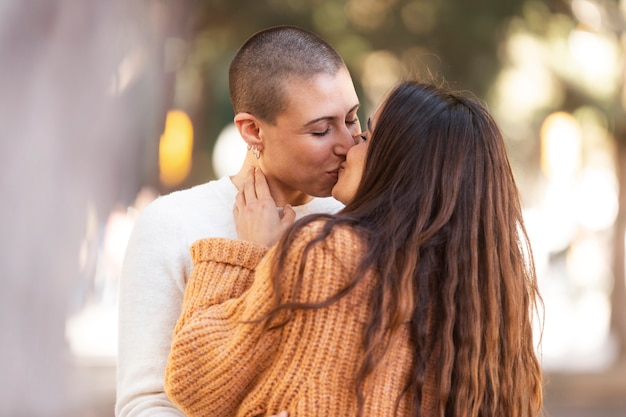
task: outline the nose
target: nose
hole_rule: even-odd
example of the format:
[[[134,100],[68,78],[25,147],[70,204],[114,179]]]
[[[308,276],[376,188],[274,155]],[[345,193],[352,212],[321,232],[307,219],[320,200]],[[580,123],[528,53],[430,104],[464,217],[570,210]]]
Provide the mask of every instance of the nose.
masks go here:
[[[334,150],[337,155],[345,156],[348,150],[353,146],[358,143],[358,139],[361,132],[360,123],[355,126],[345,126],[341,131],[337,140]]]

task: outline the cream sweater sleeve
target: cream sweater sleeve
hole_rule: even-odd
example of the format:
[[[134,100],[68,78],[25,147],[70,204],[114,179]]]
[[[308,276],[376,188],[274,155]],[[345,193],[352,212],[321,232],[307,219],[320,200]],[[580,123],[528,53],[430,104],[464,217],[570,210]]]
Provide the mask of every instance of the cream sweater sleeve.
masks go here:
[[[185,417],[168,398],[163,389],[163,377],[173,329],[180,314],[184,288],[184,269],[191,266],[187,244],[180,232],[182,228],[171,211],[175,209],[158,201],[144,210],[138,221],[129,241],[123,267],[119,293],[117,392],[115,413],[117,417]],[[183,252],[177,248],[185,248]]]

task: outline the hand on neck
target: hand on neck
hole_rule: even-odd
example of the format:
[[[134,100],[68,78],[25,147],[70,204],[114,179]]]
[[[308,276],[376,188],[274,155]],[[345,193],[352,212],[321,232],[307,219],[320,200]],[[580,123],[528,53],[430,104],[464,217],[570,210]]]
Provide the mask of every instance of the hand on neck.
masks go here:
[[[287,187],[277,179],[267,176],[266,179],[273,199],[278,207],[282,207],[287,204],[293,206],[297,206],[305,204],[312,200],[313,197],[297,190]],[[240,189],[246,177],[249,167],[261,168],[255,158],[246,158],[243,165],[239,172],[230,178],[237,189]]]

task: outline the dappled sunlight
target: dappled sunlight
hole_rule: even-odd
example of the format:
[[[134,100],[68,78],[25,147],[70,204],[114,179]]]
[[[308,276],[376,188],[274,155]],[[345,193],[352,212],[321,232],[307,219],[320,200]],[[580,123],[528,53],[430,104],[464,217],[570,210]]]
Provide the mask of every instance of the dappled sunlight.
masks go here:
[[[542,343],[539,352],[543,368],[547,371],[588,372],[605,369],[615,361],[615,345],[609,334],[610,305],[608,295],[611,277],[608,255],[610,253],[606,239],[601,234],[581,233],[570,216],[568,230],[560,230],[554,223],[559,220],[556,216],[550,217],[544,212],[529,209],[524,214],[535,257],[540,290],[544,301],[544,316],[537,317],[536,326],[536,337],[539,338],[539,323],[543,323]],[[558,248],[555,244],[555,235],[561,236]],[[550,238],[553,242],[551,248],[545,238]]]
[[[558,253],[566,249],[575,235],[577,230],[578,226],[575,214],[573,210],[573,198],[572,189],[559,185],[546,185],[543,198],[539,207],[541,214],[541,234],[535,237],[544,241],[543,245],[548,249],[549,253]]]
[[[517,121],[520,122],[520,115],[524,117],[530,117],[536,109],[546,107],[554,101],[554,97],[551,77],[549,73],[540,67],[535,67],[528,70],[524,70],[512,67],[502,71],[495,83],[496,94],[494,100],[499,105],[499,113],[501,118],[513,122]]]
[[[495,109],[500,119],[509,123],[523,123],[532,117],[536,110],[555,106],[560,100],[562,94],[554,78],[545,64],[544,59],[545,50],[540,39],[522,31],[514,31],[507,40],[505,49],[508,62],[495,80],[493,98]]]
[[[138,216],[145,207],[158,196],[152,188],[144,187],[137,196],[133,205],[127,208],[119,207],[112,211],[103,225],[93,224],[87,229],[91,231],[85,238],[84,253],[86,258],[94,259],[92,269],[86,271],[88,283],[82,287],[77,304],[69,316],[66,323],[65,336],[71,353],[77,358],[104,361],[114,363],[117,356],[117,294],[124,253],[133,227]]]
[[[608,243],[599,234],[591,233],[584,233],[579,236],[573,241],[571,246],[566,255],[566,265],[569,276],[573,284],[584,291],[588,290],[595,291],[606,291],[611,289],[610,250]]]
[[[70,351],[76,358],[96,360],[115,364],[117,355],[117,304],[100,304],[90,304],[84,308],[78,313],[69,317],[66,323],[66,337]]]
[[[609,332],[611,278],[610,231],[617,215],[617,185],[614,170],[597,162],[605,160],[610,148],[599,146],[598,134],[603,134],[601,127],[595,124],[590,128],[589,112],[581,111],[577,116],[563,112],[552,113],[544,120],[541,130],[541,167],[544,173],[543,196],[533,208],[525,212],[531,241],[537,262],[537,270],[541,292],[545,302],[545,325],[542,342],[542,363],[546,370],[586,371],[607,368],[615,358],[615,347]]]
[[[404,73],[400,60],[391,52],[382,50],[370,53],[364,60],[363,71],[361,79],[361,83],[370,102],[376,105],[389,90],[399,79]]]
[[[430,33],[435,27],[436,23],[436,7],[434,3],[414,0],[403,6],[401,10],[401,16],[403,22],[409,31],[419,35]]]
[[[608,230],[614,223],[616,219],[618,211],[617,186],[616,180],[614,172],[604,169],[589,169],[582,173],[581,179],[576,185],[574,192],[575,196],[574,201],[574,209],[579,223],[587,230],[597,231]]]
[[[541,360],[546,369],[597,369],[608,365],[612,357],[612,341],[609,335],[611,275],[611,231],[618,212],[617,182],[609,123],[602,107],[582,103],[566,111],[561,109],[574,91],[603,101],[619,93],[626,102],[626,89],[619,83],[623,66],[621,49],[626,41],[605,30],[601,10],[593,0],[572,0],[572,16],[553,12],[543,2],[526,2],[521,16],[512,19],[506,28],[500,51],[503,66],[492,83],[487,102],[513,147],[511,154],[518,182],[524,185],[524,215],[535,258],[540,287],[546,306]],[[390,45],[381,47],[359,32],[376,31],[393,22],[402,25],[418,38],[435,32],[441,16],[438,4],[420,1],[372,0],[324,3],[311,10],[312,25],[330,36],[343,57],[355,67],[353,78],[362,89],[363,112],[368,113],[400,78],[410,74],[424,80],[446,68],[447,63],[428,44],[418,41],[399,50]],[[192,161],[210,166],[217,177],[236,174],[246,154],[246,145],[230,120],[220,129],[210,147],[194,150],[194,129],[187,113],[169,111],[159,148],[160,181],[168,188],[175,188],[189,178]],[[174,35],[164,39],[164,70],[174,76],[173,102],[184,109],[200,107],[209,87],[205,68],[214,68],[224,53],[232,35],[226,28],[215,27],[202,30],[192,43]],[[112,277],[116,274],[133,217],[123,211],[112,212],[99,260],[105,259]],[[102,320],[101,312],[91,306],[68,321],[68,334],[76,354],[102,354],[108,344],[91,344],[97,335],[87,330],[88,323]],[[130,49],[117,67],[111,91],[119,96],[146,67],[145,50]],[[309,10],[303,1],[291,0],[286,6],[294,11]],[[284,3],[270,2],[271,7],[279,8]],[[622,0],[620,7],[625,16],[626,2]]]
[[[247,150],[245,141],[240,135],[233,122],[222,129],[218,136],[212,152],[212,162],[217,177],[221,177],[225,175],[233,175],[237,173],[243,164]]]
[[[590,0],[497,2],[493,0],[474,6],[452,0],[283,0],[200,2],[126,1],[82,2],[47,0],[29,8],[18,0],[0,1],[0,52],[2,56],[0,116],[3,202],[0,207],[5,222],[1,274],[7,285],[1,331],[9,336],[4,344],[2,373],[11,382],[0,396],[0,415],[8,403],[9,415],[48,416],[107,416],[113,413],[109,403],[104,414],[80,408],[95,398],[99,403],[114,401],[118,288],[123,257],[134,222],[145,206],[159,195],[238,172],[246,155],[246,145],[235,129],[229,96],[228,65],[239,45],[256,30],[275,24],[295,24],[317,32],[340,52],[350,71],[361,103],[359,117],[366,119],[397,80],[410,76],[426,81],[447,79],[453,88],[470,91],[486,104],[501,128],[523,205],[523,216],[535,259],[539,288],[546,307],[540,357],[547,374],[587,372],[605,376],[617,361],[619,328],[626,337],[626,324],[614,321],[626,314],[621,277],[623,219],[626,164],[626,0]],[[110,377],[90,386],[94,362],[112,370]],[[82,371],[90,383],[65,381],[69,369]],[[72,401],[62,398],[68,390]]]
[[[145,72],[148,61],[147,51],[143,48],[135,47],[129,51],[119,64],[111,80],[109,88],[109,94],[116,96],[120,95]]]
[[[348,18],[344,10],[345,8],[341,3],[333,2],[327,2],[316,8],[313,12],[313,21],[316,26],[326,32],[336,32],[345,29],[348,24]]]
[[[537,2],[526,2],[523,18],[513,19],[509,26],[509,36],[503,44],[505,64],[497,78],[492,91],[493,111],[507,133],[507,139],[531,144],[532,126],[536,129],[539,146],[538,153],[531,147],[525,151],[530,155],[536,154],[542,175],[537,175],[523,166],[516,167],[516,176],[526,187],[524,215],[535,258],[540,288],[545,304],[545,319],[541,350],[542,364],[546,370],[565,371],[587,371],[605,369],[615,361],[617,346],[610,332],[613,248],[612,231],[619,211],[614,141],[609,132],[610,125],[604,104],[623,93],[623,49],[626,42],[607,29],[610,24],[602,4],[591,0],[572,0],[572,16],[551,12],[547,5]],[[568,99],[577,107],[568,111],[560,110]],[[620,3],[622,14],[626,1]]]
[[[581,160],[582,140],[580,128],[575,118],[568,113],[562,112],[557,112],[548,116],[544,121],[541,127],[540,133],[541,145],[541,166],[543,171],[550,181],[557,183],[566,183],[573,178],[574,175],[580,167]]]
[[[160,139],[159,146],[159,158],[160,178],[163,184],[169,187],[173,187],[178,185],[184,181],[191,171],[191,167],[193,147],[193,126],[187,114],[179,110],[172,110],[167,113],[165,124],[165,129]]]
[[[368,30],[373,30],[378,28],[384,23],[385,19],[393,6],[397,3],[397,0],[346,0],[345,10],[352,23],[357,27]]]
[[[613,34],[595,33],[582,29],[576,29],[570,33],[568,40],[570,50],[575,70],[569,73],[569,77],[576,77],[579,83],[586,89],[587,93],[600,99],[609,100],[617,91],[621,77],[620,46],[618,40]]]
[[[545,319],[541,350],[541,362],[544,370],[549,371],[587,372],[606,368],[612,364],[615,358],[615,351],[612,341],[608,336],[608,326],[610,314],[609,302],[604,291],[594,290],[587,290],[578,294],[569,293],[567,283],[543,283],[541,288],[545,303]]]
[[[602,30],[602,12],[598,6],[594,1],[584,0],[572,0],[571,5],[572,11],[575,17],[582,23],[594,30]]]

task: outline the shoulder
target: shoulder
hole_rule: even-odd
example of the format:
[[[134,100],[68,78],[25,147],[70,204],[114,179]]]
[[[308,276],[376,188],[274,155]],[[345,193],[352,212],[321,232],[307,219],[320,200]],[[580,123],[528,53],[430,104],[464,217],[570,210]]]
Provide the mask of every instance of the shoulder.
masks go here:
[[[161,215],[166,212],[192,210],[197,209],[198,207],[213,203],[214,204],[226,200],[231,204],[236,194],[236,190],[228,178],[226,177],[221,179],[211,181],[182,190],[176,191],[160,196],[145,208],[146,216],[153,214]]]
[[[230,229],[234,228],[232,218],[232,207],[237,190],[227,177],[225,178],[208,182],[186,189],[170,193],[159,197],[150,203],[138,216],[136,227],[140,229],[168,231],[166,233],[181,234],[188,234],[191,241],[204,237],[217,236],[233,237]]]
[[[359,230],[346,225],[338,225],[330,223],[325,219],[311,221],[296,229],[292,241],[289,241],[279,265],[286,273],[281,276],[282,282],[293,286],[297,281],[303,284],[302,302],[319,302],[333,296],[354,278],[361,261],[365,246],[365,239],[360,235]]]
[[[295,248],[299,247],[308,246],[326,252],[330,252],[337,258],[341,260],[353,260],[361,257],[354,254],[361,254],[365,250],[366,244],[365,236],[357,229],[348,225],[342,224],[330,224],[328,219],[318,219],[310,222],[301,227],[295,236],[293,245]]]

